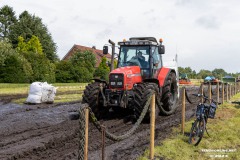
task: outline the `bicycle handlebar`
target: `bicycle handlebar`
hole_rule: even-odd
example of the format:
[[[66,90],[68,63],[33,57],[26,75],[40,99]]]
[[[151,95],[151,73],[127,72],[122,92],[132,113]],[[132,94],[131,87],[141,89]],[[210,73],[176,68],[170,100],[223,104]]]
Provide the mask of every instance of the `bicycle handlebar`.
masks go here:
[[[207,97],[202,94],[191,94],[197,97],[202,97],[206,100],[204,101],[209,100],[210,102],[210,100],[214,103],[217,104],[215,103],[222,104],[219,102],[214,101],[216,100],[210,99]]]

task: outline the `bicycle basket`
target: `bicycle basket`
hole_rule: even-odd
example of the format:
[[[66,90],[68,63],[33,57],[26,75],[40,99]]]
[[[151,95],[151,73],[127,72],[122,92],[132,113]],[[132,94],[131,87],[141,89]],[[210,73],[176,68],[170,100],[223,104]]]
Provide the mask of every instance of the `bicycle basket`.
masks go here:
[[[217,105],[212,102],[210,105],[208,116],[208,118],[214,119],[216,111],[217,106],[215,106]]]

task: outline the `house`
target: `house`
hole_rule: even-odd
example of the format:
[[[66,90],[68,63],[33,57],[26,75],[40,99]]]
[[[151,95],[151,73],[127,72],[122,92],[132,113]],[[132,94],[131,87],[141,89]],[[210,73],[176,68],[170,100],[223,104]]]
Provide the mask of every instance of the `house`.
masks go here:
[[[78,50],[83,51],[87,50],[92,51],[96,58],[97,62],[96,61],[96,66],[94,67],[98,67],[101,62],[103,56],[107,56],[105,57],[109,60],[107,61],[111,61],[111,56],[110,54],[104,55],[102,50],[96,49],[96,48],[94,45],[92,48],[84,46],[74,44],[73,46],[68,52],[62,59],[63,60],[69,60],[70,58],[74,53],[75,52]]]

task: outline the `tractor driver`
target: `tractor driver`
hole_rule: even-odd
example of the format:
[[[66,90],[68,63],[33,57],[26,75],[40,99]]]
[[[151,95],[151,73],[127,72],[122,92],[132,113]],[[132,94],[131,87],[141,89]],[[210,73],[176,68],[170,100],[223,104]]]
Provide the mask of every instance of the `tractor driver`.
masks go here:
[[[142,68],[146,68],[148,64],[145,60],[145,57],[143,56],[141,51],[138,51],[137,56],[137,58],[140,63]]]

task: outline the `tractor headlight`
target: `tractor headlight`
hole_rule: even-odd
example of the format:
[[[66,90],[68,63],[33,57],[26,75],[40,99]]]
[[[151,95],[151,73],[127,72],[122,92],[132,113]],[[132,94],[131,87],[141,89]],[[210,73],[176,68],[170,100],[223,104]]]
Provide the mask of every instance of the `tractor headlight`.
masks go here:
[[[116,85],[116,82],[110,82],[111,87],[112,86]]]
[[[117,82],[117,85],[120,86],[122,85],[122,82]]]
[[[110,87],[113,88],[123,88],[124,76],[123,74],[110,74],[109,79]]]

